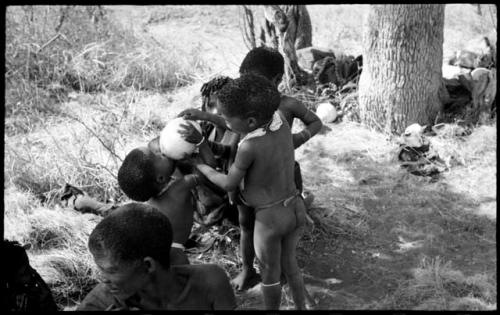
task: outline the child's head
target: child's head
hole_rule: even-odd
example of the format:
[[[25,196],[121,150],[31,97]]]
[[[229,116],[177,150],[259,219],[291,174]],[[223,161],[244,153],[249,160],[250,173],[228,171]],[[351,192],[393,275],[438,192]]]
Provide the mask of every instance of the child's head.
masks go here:
[[[118,208],[99,222],[89,236],[88,246],[101,272],[103,282],[112,290],[114,294],[124,298],[130,297],[142,288],[150,279],[149,275],[160,267],[168,270],[170,266],[170,252],[173,234],[171,224],[168,218],[157,209],[144,203],[129,203]]]
[[[219,90],[226,84],[233,80],[229,77],[225,76],[218,76],[207,82],[202,85],[201,90],[201,94],[203,101],[202,107],[202,111],[213,113],[217,112],[216,111],[216,95]]]
[[[166,184],[170,181],[170,177],[175,168],[175,162],[167,157],[153,153],[148,147],[141,147],[133,150],[126,156],[118,172],[118,182],[120,187],[129,198],[136,201],[146,201],[159,194]]]
[[[242,62],[239,71],[242,74],[253,72],[262,75],[272,82],[276,87],[281,80],[284,73],[284,59],[278,50],[267,47],[258,47],[249,51]]]
[[[263,76],[252,73],[244,74],[240,77],[225,85],[218,93],[217,110],[224,117],[229,128],[236,132],[243,133],[249,132],[257,128],[270,121],[274,112],[278,109],[280,102],[280,95],[275,86]]]

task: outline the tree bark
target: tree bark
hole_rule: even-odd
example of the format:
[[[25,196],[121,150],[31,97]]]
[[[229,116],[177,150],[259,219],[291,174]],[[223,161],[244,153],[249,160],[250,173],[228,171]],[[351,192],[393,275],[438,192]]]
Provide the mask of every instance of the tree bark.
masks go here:
[[[359,85],[359,99],[360,117],[362,121],[370,126],[389,132],[401,133],[409,124],[418,123],[422,125],[433,124],[436,116],[441,111],[442,105],[439,99],[439,89],[441,84],[442,74],[444,15],[444,4],[426,4],[424,5],[372,5],[369,10],[364,32],[363,49],[363,70],[361,74]]]
[[[248,49],[252,49],[256,47],[256,43],[254,25],[254,18],[252,10],[246,5],[242,5],[240,8],[240,29],[243,36],[244,42]]]
[[[297,19],[299,12],[307,11],[305,6],[285,5],[265,5],[264,7],[266,20],[271,21],[278,34],[278,49],[283,54],[285,61],[285,72],[283,80],[284,89],[290,93],[293,86],[307,84],[309,78],[308,74],[299,67],[298,64],[295,45],[297,38],[299,24]],[[307,38],[301,38],[301,46],[307,41]]]

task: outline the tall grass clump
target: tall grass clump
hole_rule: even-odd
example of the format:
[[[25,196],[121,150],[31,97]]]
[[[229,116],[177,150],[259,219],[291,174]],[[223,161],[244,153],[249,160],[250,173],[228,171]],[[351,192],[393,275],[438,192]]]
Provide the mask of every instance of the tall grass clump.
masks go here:
[[[71,91],[84,92],[101,92],[107,90],[122,91],[132,87],[139,90],[152,90],[161,92],[190,83],[192,79],[192,74],[204,66],[195,54],[183,47],[176,46],[176,43],[160,44],[153,38],[142,33],[136,28],[128,27],[114,21],[106,9],[101,6],[9,6],[6,13],[6,48],[5,52],[6,68],[5,82],[6,98],[6,135],[31,132],[47,116],[61,113],[60,102],[68,100],[68,95]]]
[[[31,248],[27,251],[32,267],[36,269],[48,285],[60,309],[79,301],[88,293],[97,282],[97,269],[87,248],[88,236],[101,217],[90,214],[80,214],[73,210],[55,206],[51,209],[45,208],[35,196],[29,192],[23,192],[13,186],[9,186],[6,190],[4,203],[5,211],[5,239],[14,240],[24,244],[31,243]]]
[[[477,274],[470,276],[465,276],[461,271],[453,269],[451,262],[445,262],[439,256],[431,259],[424,257],[417,268],[413,269],[413,278],[409,280],[401,282],[400,285],[393,294],[377,304],[376,309],[434,310],[492,310],[496,309],[496,286],[493,279],[489,279],[485,274]]]

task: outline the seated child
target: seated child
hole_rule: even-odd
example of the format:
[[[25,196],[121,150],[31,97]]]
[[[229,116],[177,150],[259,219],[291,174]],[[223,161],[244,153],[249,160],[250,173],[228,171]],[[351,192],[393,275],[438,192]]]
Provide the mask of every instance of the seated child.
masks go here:
[[[100,272],[102,282],[91,291],[77,308],[78,311],[101,310],[219,310],[236,308],[236,300],[225,271],[221,267],[212,264],[172,266],[169,257],[172,241],[172,227],[168,218],[155,208],[144,203],[129,203],[118,208],[99,222],[89,236],[88,247]]]
[[[201,89],[202,101],[201,110],[193,108],[186,109],[177,116],[192,120],[201,120],[200,124],[202,128],[202,135],[206,140],[215,156],[217,169],[226,173],[234,160],[237,144],[239,140],[239,135],[227,129],[224,120],[216,114],[216,97],[217,93],[226,83],[231,81],[231,78],[224,76],[219,76],[203,84]],[[212,224],[221,219],[226,218],[233,224],[238,224],[237,213],[232,194],[217,189],[211,189],[204,185],[200,185],[196,189],[197,208],[195,214],[195,220],[198,218],[197,222],[207,226]],[[196,130],[193,129],[185,133],[197,134]]]
[[[280,104],[280,95],[276,88],[264,77],[252,74],[246,74],[224,86],[218,93],[217,109],[225,121],[228,128],[242,136],[234,161],[229,170],[228,174],[220,173],[208,165],[200,164],[196,166],[209,180],[228,191],[234,191],[240,184],[240,198],[242,203],[254,210],[255,221],[253,235],[254,239],[255,253],[262,266],[262,289],[266,309],[279,309],[281,294],[280,274],[283,270],[291,289],[296,308],[301,309],[305,308],[303,279],[296,261],[296,248],[305,223],[305,205],[295,184],[294,167],[294,146],[290,128],[284,116],[277,110]]]
[[[201,178],[199,174],[193,174],[183,175],[179,170],[181,163],[168,158],[160,154],[157,148],[157,140],[155,139],[146,147],[137,148],[128,153],[118,171],[118,182],[120,187],[129,198],[135,201],[145,201],[158,209],[170,219],[173,229],[172,264],[189,264],[187,256],[184,252],[184,245],[189,237],[193,223],[193,212],[195,206],[191,191],[196,186],[200,184]]]

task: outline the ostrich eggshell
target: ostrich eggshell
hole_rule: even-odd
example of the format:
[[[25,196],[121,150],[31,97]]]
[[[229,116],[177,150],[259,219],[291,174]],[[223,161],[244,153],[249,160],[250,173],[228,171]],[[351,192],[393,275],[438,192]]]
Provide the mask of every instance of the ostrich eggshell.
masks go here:
[[[329,123],[335,121],[337,117],[337,113],[336,108],[331,104],[326,102],[318,105],[316,109],[316,115],[320,118],[323,123]]]
[[[191,124],[201,133],[201,126],[196,122],[179,117],[169,121],[161,132],[159,141],[160,145],[160,151],[168,157],[172,159],[177,160],[181,159],[188,155],[192,154],[196,148],[195,144],[190,143],[185,140],[178,131],[181,129],[180,125]]]

